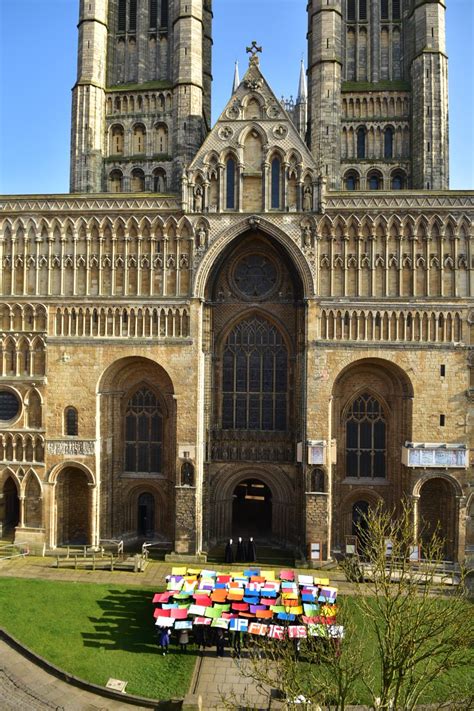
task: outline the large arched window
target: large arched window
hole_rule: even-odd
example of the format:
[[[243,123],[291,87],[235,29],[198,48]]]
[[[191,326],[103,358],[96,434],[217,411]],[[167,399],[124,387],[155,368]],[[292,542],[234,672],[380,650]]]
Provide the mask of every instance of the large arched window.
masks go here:
[[[148,388],[143,386],[132,395],[127,404],[125,414],[125,468],[126,472],[160,473],[162,468],[163,418],[161,409],[156,395]]]
[[[366,155],[366,132],[365,128],[361,127],[357,129],[357,159],[365,159]]]
[[[389,159],[393,158],[393,145],[394,131],[392,127],[386,127],[384,134],[384,158]]]
[[[281,178],[281,162],[279,158],[275,156],[271,163],[271,209],[280,209]]]
[[[366,392],[357,397],[353,402],[346,415],[346,476],[361,478],[382,478],[386,476],[386,421],[384,412],[381,404],[374,396]]]
[[[359,175],[354,171],[349,171],[344,177],[345,189],[349,191],[354,191],[359,189]]]
[[[370,190],[379,190],[383,189],[383,178],[381,174],[377,171],[371,171],[367,177],[367,185]]]
[[[222,429],[279,430],[285,430],[287,426],[288,394],[288,353],[281,334],[277,328],[261,317],[253,317],[239,323],[230,333],[225,344],[223,356],[222,417]]]
[[[124,131],[123,126],[117,124],[112,127],[111,131],[110,152],[111,155],[122,155],[124,152]]]
[[[133,154],[141,154],[145,153],[146,130],[144,124],[138,124],[134,126],[133,131],[132,141],[133,147]]]
[[[234,159],[231,156],[226,163],[226,209],[235,209],[235,176],[236,164]]]
[[[122,184],[123,176],[121,170],[113,170],[109,175],[109,191],[113,193],[117,193],[122,192]]]

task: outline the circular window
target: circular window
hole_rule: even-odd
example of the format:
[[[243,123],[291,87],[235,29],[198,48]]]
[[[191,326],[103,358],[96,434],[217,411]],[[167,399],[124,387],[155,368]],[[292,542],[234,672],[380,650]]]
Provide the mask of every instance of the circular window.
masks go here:
[[[234,270],[234,280],[238,290],[248,298],[260,298],[265,296],[273,290],[277,282],[277,271],[274,265],[265,255],[259,254],[252,254],[244,257],[239,260]]]
[[[16,417],[19,412],[20,408],[20,404],[17,397],[13,393],[9,391],[0,391],[0,421],[8,421]]]

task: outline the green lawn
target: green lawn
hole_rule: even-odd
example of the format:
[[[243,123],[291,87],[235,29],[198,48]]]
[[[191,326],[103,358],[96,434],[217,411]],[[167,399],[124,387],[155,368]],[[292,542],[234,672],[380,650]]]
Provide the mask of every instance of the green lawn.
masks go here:
[[[173,644],[169,656],[162,657],[155,642],[151,601],[154,590],[138,587],[15,579],[0,579],[0,625],[28,647],[62,669],[90,682],[104,686],[110,677],[128,681],[127,692],[153,698],[166,700],[175,697],[182,697],[187,693],[196,658],[191,650],[182,655]]]

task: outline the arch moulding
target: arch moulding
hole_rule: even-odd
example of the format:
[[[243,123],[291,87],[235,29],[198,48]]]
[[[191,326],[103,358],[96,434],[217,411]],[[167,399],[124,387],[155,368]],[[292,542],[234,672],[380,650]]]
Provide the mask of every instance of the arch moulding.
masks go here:
[[[95,486],[96,484],[96,479],[94,474],[91,469],[82,463],[72,460],[63,462],[53,467],[48,476],[47,481],[50,484],[56,484],[59,476],[65,469],[78,469],[82,472],[85,473],[88,479],[88,484]]]
[[[252,229],[259,230],[265,235],[272,237],[281,245],[291,259],[301,280],[303,287],[304,298],[310,298],[315,295],[314,278],[308,262],[295,242],[281,229],[269,221],[258,216],[248,216],[224,231],[217,236],[205,254],[195,273],[193,290],[196,297],[204,299],[206,286],[212,269],[220,255],[230,244],[238,236]]]

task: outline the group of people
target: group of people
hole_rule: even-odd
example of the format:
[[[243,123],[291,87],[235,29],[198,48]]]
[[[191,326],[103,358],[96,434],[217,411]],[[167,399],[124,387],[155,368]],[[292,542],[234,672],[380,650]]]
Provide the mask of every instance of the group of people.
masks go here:
[[[225,564],[231,564],[235,562],[239,563],[247,562],[252,563],[257,561],[257,555],[256,546],[253,537],[249,537],[248,541],[243,541],[242,537],[239,536],[236,548],[235,555],[234,552],[233,539],[230,539],[226,545],[225,550]]]
[[[224,650],[227,642],[225,630],[218,628],[213,628],[203,625],[193,627],[193,639],[198,651],[204,650],[209,647],[216,646],[216,655],[220,657],[224,657]],[[172,640],[172,629],[163,627],[158,629],[158,645],[163,656],[167,655],[169,651],[169,647]],[[187,646],[191,641],[188,629],[178,630],[176,641],[180,648],[180,652],[186,652]],[[238,656],[240,656],[242,635],[238,631],[232,634],[232,645]]]

